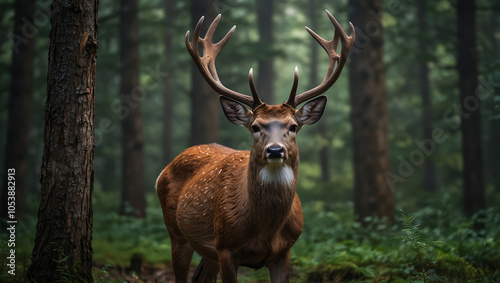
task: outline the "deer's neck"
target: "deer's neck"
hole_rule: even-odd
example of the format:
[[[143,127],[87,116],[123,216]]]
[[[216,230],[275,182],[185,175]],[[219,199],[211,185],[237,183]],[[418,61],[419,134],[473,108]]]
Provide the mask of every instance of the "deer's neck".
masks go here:
[[[251,211],[250,216],[254,219],[250,219],[250,222],[256,223],[262,228],[269,229],[281,227],[284,221],[288,215],[292,206],[296,191],[298,168],[298,162],[293,162],[297,165],[275,164],[269,164],[264,166],[250,163],[248,169],[248,204]]]

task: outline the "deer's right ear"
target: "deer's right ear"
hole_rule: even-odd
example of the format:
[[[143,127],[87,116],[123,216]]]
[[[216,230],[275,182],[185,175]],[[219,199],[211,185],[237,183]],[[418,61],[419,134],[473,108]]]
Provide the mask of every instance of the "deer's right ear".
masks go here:
[[[252,112],[245,107],[241,104],[233,100],[227,98],[223,96],[220,96],[220,102],[223,110],[228,120],[234,124],[239,125],[246,126],[250,120]]]

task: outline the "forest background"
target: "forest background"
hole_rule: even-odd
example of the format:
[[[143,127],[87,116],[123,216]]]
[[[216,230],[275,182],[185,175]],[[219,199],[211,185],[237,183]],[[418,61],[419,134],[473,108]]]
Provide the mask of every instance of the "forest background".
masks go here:
[[[350,87],[356,79],[349,75],[349,61],[334,87],[327,92],[329,100],[326,112],[318,125],[305,127],[298,137],[301,159],[298,192],[304,207],[305,221],[304,232],[291,254],[296,279],[305,281],[360,280],[384,281],[414,279],[423,274],[424,280],[489,280],[498,282],[500,211],[500,91],[500,3],[495,0],[477,0],[475,4],[475,29],[478,83],[465,103],[460,94],[459,46],[463,43],[457,30],[457,3],[448,0],[426,1],[389,1],[382,1],[378,19],[358,31],[359,41],[352,52],[370,45],[375,35],[383,34],[383,66],[388,119],[376,122],[386,123],[390,154],[390,169],[382,173],[394,204],[395,224],[382,217],[359,217],[356,208],[355,180],[352,124],[353,120]],[[248,131],[228,123],[217,105],[213,108],[206,100],[195,104],[192,92],[197,83],[184,42],[185,31],[192,30],[194,13],[206,14],[209,22],[219,12],[223,16],[215,37],[219,38],[235,24],[237,30],[217,60],[218,75],[229,88],[247,93],[247,72],[252,67],[257,78],[257,89],[266,94],[265,102],[278,104],[286,99],[291,87],[293,69],[297,65],[300,73],[299,92],[314,86],[322,79],[327,67],[326,55],[303,28],[307,25],[328,40],[334,31],[323,10],[330,10],[347,32],[351,4],[347,1],[251,1],[247,0],[193,1],[196,5],[207,2],[210,11],[195,11],[189,1],[140,1],[137,8],[138,26],[139,82],[125,95],[121,91],[121,51],[120,30],[120,2],[102,0],[99,6],[99,42],[96,78],[94,189],[93,199],[94,223],[93,249],[95,266],[129,267],[131,259],[138,257],[148,265],[167,270],[170,263],[170,245],[154,189],[157,176],[172,158],[190,145],[206,142],[217,142],[236,149],[248,150],[252,144]],[[17,216],[21,219],[18,230],[20,269],[27,268],[34,241],[40,190],[40,165],[42,160],[50,22],[50,1],[34,1],[34,22],[26,24],[26,39],[34,43],[31,106],[19,113],[29,125],[23,160],[26,171],[18,186]],[[473,211],[467,209],[467,204],[477,199],[465,197],[464,177],[469,169],[463,161],[461,122],[472,114],[479,114],[481,131],[475,136],[482,148],[482,187],[479,191],[484,201]],[[14,1],[3,1],[0,5],[0,70],[0,89],[2,94],[8,93],[15,75],[11,70],[13,54],[23,41],[13,36],[14,18]],[[0,99],[0,148],[6,148],[10,96],[2,95]],[[122,276],[139,276],[143,268],[123,270]],[[96,271],[95,278],[107,278],[110,272],[105,268]],[[138,175],[124,173],[124,167],[139,167]],[[140,128],[127,129],[124,121],[129,119]],[[126,198],[130,190],[142,192],[140,197]],[[265,276],[258,272],[250,281],[264,280]],[[143,153],[127,155],[138,147]],[[396,212],[401,209],[418,218]]]

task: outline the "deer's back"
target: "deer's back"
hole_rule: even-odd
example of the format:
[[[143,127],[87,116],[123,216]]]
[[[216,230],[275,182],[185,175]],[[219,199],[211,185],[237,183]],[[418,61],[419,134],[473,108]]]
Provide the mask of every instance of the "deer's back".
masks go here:
[[[229,175],[239,174],[243,173],[239,164],[248,163],[249,151],[239,151],[217,144],[207,144],[192,147],[185,150],[174,159],[161,173],[157,181],[157,191],[164,214],[164,220],[172,237],[178,234],[178,238],[185,238],[190,242],[199,242],[203,245],[210,246],[209,250],[213,250],[214,229],[213,225],[214,213],[214,204],[223,189],[224,179],[219,178],[219,174],[227,174],[228,169],[232,171]],[[197,241],[190,241],[191,236],[198,236]],[[204,247],[193,247],[197,250]],[[198,239],[201,235],[206,239]]]

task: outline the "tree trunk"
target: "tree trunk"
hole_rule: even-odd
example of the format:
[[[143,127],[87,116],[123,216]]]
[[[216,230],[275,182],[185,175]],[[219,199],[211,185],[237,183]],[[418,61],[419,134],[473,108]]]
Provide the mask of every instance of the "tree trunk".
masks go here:
[[[489,175],[497,192],[500,193],[500,176],[498,175],[497,158],[500,154],[500,147],[498,146],[500,143],[500,117],[495,119],[488,119],[486,132],[488,130],[490,137],[487,150],[485,151],[489,153],[485,156],[485,168]],[[488,36],[492,43],[493,56],[496,58],[500,58],[500,43],[495,34],[500,34],[500,8],[490,10],[491,21],[488,23],[491,28]],[[495,75],[494,71],[490,71],[491,73],[485,78],[489,83],[489,89],[485,91],[492,93],[493,98],[488,106],[494,114],[498,115],[500,107],[500,84],[495,84],[491,83]],[[496,7],[500,7],[500,0],[492,1]],[[498,82],[498,76],[496,81]]]
[[[258,66],[257,89],[263,102],[270,104],[274,104],[274,92],[273,88],[274,76],[274,62],[272,54],[268,53],[272,50],[273,42],[273,22],[272,18],[273,14],[273,0],[257,0],[258,27],[259,33],[260,43],[263,48],[268,51],[258,62]]]
[[[172,159],[172,77],[174,73],[172,65],[173,47],[172,41],[174,29],[175,15],[174,9],[175,9],[175,0],[166,0],[165,5],[166,24],[165,37],[166,63],[168,75],[165,81],[165,89],[163,97],[163,101],[162,146],[162,158],[163,164],[168,164]]]
[[[32,263],[27,272],[28,281],[45,282],[65,281],[92,282],[92,207],[94,144],[94,94],[97,41],[97,19],[98,1],[61,1],[53,0],[52,8],[47,87],[47,97],[45,117],[44,151],[42,160],[41,195],[35,244],[32,255]]]
[[[393,194],[383,175],[390,170],[388,135],[388,121],[386,101],[385,76],[383,57],[383,42],[381,21],[380,17],[381,5],[381,0],[355,0],[349,2],[349,8],[351,21],[356,27],[356,43],[351,53],[351,59],[349,77],[353,149],[354,179],[354,196],[355,210],[358,220],[363,221],[368,217],[384,217],[393,223],[394,219],[394,207]]]
[[[8,116],[4,162],[4,169],[2,174],[4,174],[10,169],[15,169],[15,201],[16,205],[15,218],[19,219],[25,216],[26,210],[27,173],[29,146],[29,124],[32,105],[33,87],[33,64],[35,40],[32,31],[24,21],[28,22],[32,25],[35,6],[35,0],[20,0],[14,2],[15,13],[14,24],[14,49],[12,54],[11,77],[11,83],[8,104]],[[8,197],[8,182],[2,182],[2,192],[0,218],[3,219],[8,217],[7,205]],[[7,180],[6,177],[1,180]]]
[[[138,18],[138,0],[121,0],[120,11],[120,49],[121,73],[120,94],[122,102],[122,114],[120,118],[122,119],[122,200],[120,208],[120,214],[143,218],[145,215],[145,182],[143,160],[143,151],[144,145],[142,119],[140,103],[146,94],[140,85],[139,78],[139,51]]]
[[[214,92],[205,80],[196,66],[192,62],[191,75],[191,125],[190,144],[194,145],[212,142],[217,142],[219,138],[219,117],[220,109],[218,99],[218,94]],[[209,25],[216,16],[215,4],[214,0],[191,0],[191,27],[194,28],[201,16],[205,16],[205,21],[199,36],[204,37],[206,31]]]
[[[327,119],[326,110],[322,118],[318,122],[317,133],[320,137],[319,159],[320,163],[321,171],[321,179],[325,182],[330,181],[329,150],[328,142],[322,142],[325,141],[329,141],[330,140],[326,133],[328,132],[326,123]],[[309,89],[315,88],[318,84],[318,61],[318,51],[320,47],[316,41],[312,37],[310,40],[310,68]],[[308,5],[309,9],[310,28],[313,30],[317,30],[317,21],[316,8],[317,10],[316,0],[311,0]]]
[[[480,110],[480,100],[476,91],[478,83],[477,59],[475,21],[475,1],[465,0],[457,0],[457,64],[459,76],[459,83],[460,101],[462,105],[461,121],[462,141],[463,170],[464,210],[470,216],[482,209],[485,208],[485,197],[483,178],[482,149],[481,133]]]
[[[427,28],[426,18],[427,0],[417,1],[418,26],[420,32],[419,43],[419,49],[423,58],[419,62],[419,82],[422,99],[423,115],[423,132],[424,140],[428,141],[432,141],[432,110],[429,79],[429,70],[426,58],[428,53],[426,32]],[[424,190],[431,192],[437,191],[434,164],[431,158],[426,158],[424,165],[425,169],[424,182]]]

